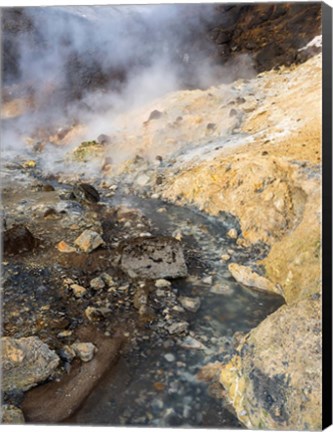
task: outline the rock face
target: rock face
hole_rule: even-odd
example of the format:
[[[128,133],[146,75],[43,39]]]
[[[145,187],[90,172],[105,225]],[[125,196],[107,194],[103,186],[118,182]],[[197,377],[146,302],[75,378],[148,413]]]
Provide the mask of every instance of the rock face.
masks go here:
[[[48,378],[57,367],[60,360],[54,351],[50,350],[47,345],[42,342],[38,337],[30,337],[18,339],[3,337],[2,342],[3,370],[2,388],[4,391],[17,390],[21,390],[25,391]]]
[[[320,315],[321,305],[319,295],[314,295],[291,306],[284,306],[268,317],[245,337],[237,349],[237,353],[228,364],[223,366],[220,377],[220,381],[227,390],[230,399],[237,413],[238,418],[250,429],[273,429],[314,430],[321,429],[321,384],[322,380],[321,371],[322,340]]]
[[[171,237],[160,237],[156,238],[138,238],[126,244],[121,246],[121,268],[125,271],[132,277],[143,277],[149,279],[176,278],[187,276],[187,268],[184,257],[182,247],[178,241]]]

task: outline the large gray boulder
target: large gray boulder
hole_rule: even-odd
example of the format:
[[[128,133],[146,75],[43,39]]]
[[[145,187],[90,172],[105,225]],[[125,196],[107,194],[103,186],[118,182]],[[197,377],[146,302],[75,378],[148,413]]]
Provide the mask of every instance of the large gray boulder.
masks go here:
[[[7,337],[2,337],[2,390],[6,392],[12,390],[21,390],[25,391],[47,379],[57,367],[60,360],[56,353],[38,338],[33,336],[18,339]]]
[[[186,277],[188,273],[182,248],[180,242],[171,237],[151,237],[149,238],[137,238],[121,245],[121,251],[120,264],[123,270],[128,273],[131,277],[141,277],[149,279],[175,278],[182,277]]]

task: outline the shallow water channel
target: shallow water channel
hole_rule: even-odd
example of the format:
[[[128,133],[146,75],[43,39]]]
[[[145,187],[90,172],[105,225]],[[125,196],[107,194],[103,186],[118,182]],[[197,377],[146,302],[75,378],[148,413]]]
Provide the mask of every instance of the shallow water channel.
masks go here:
[[[77,412],[66,423],[105,425],[148,425],[158,427],[168,426],[217,427],[235,428],[242,427],[235,416],[226,407],[227,401],[219,394],[214,397],[207,383],[199,380],[197,374],[203,366],[211,362],[228,360],[234,352],[234,333],[247,332],[284,303],[280,296],[255,291],[238,284],[228,271],[228,263],[235,262],[249,265],[266,254],[265,247],[248,250],[238,247],[235,241],[227,238],[226,233],[231,226],[237,227],[237,222],[230,217],[212,218],[192,209],[167,204],[158,200],[118,195],[111,199],[103,199],[105,204],[115,205],[124,204],[141,210],[151,223],[151,234],[164,235],[181,234],[190,277],[173,281],[168,293],[164,293],[163,305],[170,303],[170,310],[179,296],[199,297],[201,304],[197,312],[182,311],[182,319],[190,324],[188,334],[170,335],[166,329],[168,321],[163,314],[135,338],[132,346],[124,352],[116,366],[99,383]],[[219,257],[227,252],[231,257],[229,262],[225,262]],[[150,301],[159,301],[155,295]]]

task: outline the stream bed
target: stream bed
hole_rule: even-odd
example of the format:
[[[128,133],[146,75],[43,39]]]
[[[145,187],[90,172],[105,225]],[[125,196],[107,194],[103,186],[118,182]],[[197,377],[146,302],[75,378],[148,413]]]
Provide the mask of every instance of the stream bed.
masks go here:
[[[265,254],[265,249],[244,252],[233,240],[227,238],[226,234],[231,225],[235,226],[235,221],[227,215],[219,219],[205,215],[195,210],[164,203],[158,200],[124,196],[120,194],[112,199],[112,205],[124,204],[130,207],[139,208],[150,221],[152,235],[181,235],[187,257],[190,277],[172,282],[172,288],[165,303],[169,303],[171,309],[175,299],[179,296],[200,298],[200,308],[195,312],[183,311],[182,319],[190,324],[186,335],[170,335],[167,330],[167,320],[161,315],[120,359],[118,363],[95,388],[79,410],[68,422],[73,423],[88,424],[140,426],[227,427],[237,428],[242,426],[226,406],[222,391],[215,391],[197,377],[202,367],[210,362],[221,362],[230,359],[234,351],[235,339],[233,335],[247,332],[284,303],[280,296],[255,291],[237,284],[227,269],[227,263],[220,259],[222,254],[231,253],[230,260],[249,264]],[[165,295],[157,291],[157,295],[150,300],[159,303],[159,295]]]

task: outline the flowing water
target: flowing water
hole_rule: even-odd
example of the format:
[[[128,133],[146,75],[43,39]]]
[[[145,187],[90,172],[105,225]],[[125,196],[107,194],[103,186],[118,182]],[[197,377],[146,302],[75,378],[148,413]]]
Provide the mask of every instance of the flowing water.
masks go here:
[[[158,427],[168,426],[217,427],[237,428],[241,426],[234,415],[226,408],[227,403],[222,394],[209,387],[196,377],[202,367],[210,362],[227,361],[235,351],[233,335],[237,332],[247,332],[284,303],[280,296],[254,291],[236,283],[228,270],[227,263],[220,259],[221,254],[230,253],[232,261],[249,265],[267,252],[264,247],[245,251],[237,246],[234,240],[228,239],[226,235],[229,228],[238,224],[231,216],[222,215],[219,219],[208,216],[189,208],[180,207],[157,200],[118,195],[110,201],[110,205],[125,204],[130,207],[139,208],[151,222],[152,234],[167,235],[181,233],[190,273],[188,279],[173,281],[169,298],[163,299],[163,305],[169,305],[171,311],[177,296],[200,297],[201,305],[197,312],[183,312],[182,318],[189,323],[189,334],[170,335],[166,330],[167,324],[163,317],[147,327],[146,332],[138,335],[131,348],[124,353],[119,362],[94,390],[75,415],[70,419],[69,423],[112,425],[148,425]],[[152,297],[151,301],[159,301],[158,297]]]

